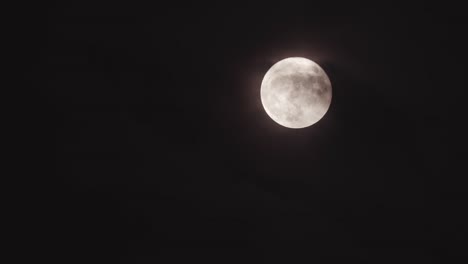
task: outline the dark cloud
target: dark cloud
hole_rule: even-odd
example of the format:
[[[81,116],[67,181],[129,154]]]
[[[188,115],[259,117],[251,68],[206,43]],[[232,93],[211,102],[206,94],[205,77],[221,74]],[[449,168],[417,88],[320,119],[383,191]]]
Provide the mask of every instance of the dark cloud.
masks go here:
[[[58,180],[43,190],[55,199],[44,204],[40,218],[48,220],[40,227],[45,239],[54,241],[46,251],[64,262],[180,263],[190,261],[216,263],[343,263],[420,263],[451,263],[467,254],[462,246],[468,222],[463,213],[467,198],[462,164],[466,158],[464,95],[466,80],[466,46],[463,8],[417,3],[364,5],[324,1],[295,4],[203,5],[164,4],[157,2],[69,1],[50,5],[47,12],[37,12],[48,19],[31,21],[30,26],[45,34],[27,44],[37,47],[26,52],[32,61],[29,79],[44,93],[57,111],[56,134],[56,169]],[[274,123],[262,109],[259,91],[263,75],[276,61],[293,56],[307,57],[321,65],[333,84],[333,101],[325,118],[308,129],[287,129]]]

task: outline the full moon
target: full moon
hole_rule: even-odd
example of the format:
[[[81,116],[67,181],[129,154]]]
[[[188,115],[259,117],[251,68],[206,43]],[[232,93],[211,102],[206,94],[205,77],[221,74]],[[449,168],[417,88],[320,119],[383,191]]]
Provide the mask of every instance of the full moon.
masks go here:
[[[332,97],[332,92],[331,83],[327,75],[321,67],[316,63],[308,59],[299,57],[290,57],[282,60],[273,65],[264,76],[261,86],[261,100],[264,108],[269,117],[282,126],[295,129],[304,128],[314,124],[324,117],[330,106]]]

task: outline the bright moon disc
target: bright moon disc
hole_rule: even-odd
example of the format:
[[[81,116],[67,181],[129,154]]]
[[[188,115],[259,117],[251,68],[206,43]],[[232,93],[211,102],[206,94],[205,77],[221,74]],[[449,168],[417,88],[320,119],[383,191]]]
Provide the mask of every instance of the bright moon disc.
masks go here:
[[[312,125],[319,121],[327,112],[331,103],[332,95],[331,83],[328,77],[322,68],[317,64],[309,59],[298,57],[291,57],[280,61],[273,65],[268,71],[264,77],[261,86],[261,100],[264,108],[268,115],[277,123],[285,127],[298,129],[307,127]]]

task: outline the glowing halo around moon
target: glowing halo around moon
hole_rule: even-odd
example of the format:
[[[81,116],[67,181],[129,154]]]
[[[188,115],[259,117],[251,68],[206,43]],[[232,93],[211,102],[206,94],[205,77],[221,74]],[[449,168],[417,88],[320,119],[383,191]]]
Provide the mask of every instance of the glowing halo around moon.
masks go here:
[[[299,57],[290,57],[282,60],[273,65],[267,72],[263,78],[260,91],[262,104],[269,117],[282,126],[295,129],[304,128],[314,124],[324,117],[330,107],[332,96],[332,89],[330,80],[324,70],[316,63],[308,59]]]

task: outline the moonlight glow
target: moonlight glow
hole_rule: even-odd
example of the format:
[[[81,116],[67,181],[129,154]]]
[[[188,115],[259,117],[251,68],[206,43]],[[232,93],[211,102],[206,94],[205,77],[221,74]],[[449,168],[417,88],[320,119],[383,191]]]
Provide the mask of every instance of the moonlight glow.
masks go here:
[[[322,68],[314,62],[305,58],[293,57],[279,61],[270,68],[264,77],[261,86],[261,100],[264,108],[267,113],[274,121],[283,126],[290,128],[302,128],[310,126],[316,123],[325,115],[329,108],[332,96],[331,82]]]

